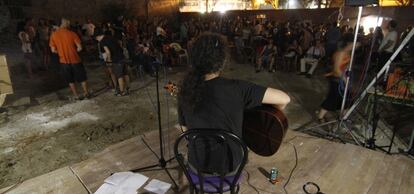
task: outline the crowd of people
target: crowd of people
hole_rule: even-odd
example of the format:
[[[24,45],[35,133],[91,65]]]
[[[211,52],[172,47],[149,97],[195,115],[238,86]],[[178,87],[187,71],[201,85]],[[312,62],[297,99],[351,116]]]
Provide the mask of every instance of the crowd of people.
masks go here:
[[[108,87],[113,88],[116,96],[124,96],[129,94],[129,66],[141,65],[146,71],[151,73],[154,61],[171,68],[184,62],[180,58],[187,55],[187,51],[198,36],[204,32],[211,32],[224,35],[235,50],[237,54],[234,58],[247,58],[255,67],[257,73],[265,69],[272,73],[278,70],[298,73],[311,78],[319,66],[324,64],[331,65],[333,55],[343,41],[343,37],[354,34],[354,29],[347,25],[338,26],[336,22],[324,23],[313,23],[309,21],[295,21],[279,22],[266,19],[255,19],[236,17],[194,17],[178,20],[159,18],[155,18],[148,20],[120,16],[113,21],[96,23],[88,19],[83,25],[78,22],[72,23],[63,18],[59,25],[54,21],[43,19],[39,19],[37,24],[34,19],[28,19],[19,25],[17,31],[22,46],[28,77],[33,77],[33,53],[40,53],[39,58],[41,62],[40,70],[47,70],[53,62],[61,64],[60,68],[74,95],[79,99],[93,96],[88,92],[86,72],[78,53],[82,51],[97,57],[101,62],[108,77]],[[357,54],[358,62],[363,63],[369,54],[374,64],[384,64],[394,50],[399,38],[398,34],[395,30],[397,23],[393,20],[389,22],[386,36],[380,27],[369,29],[369,34],[365,34],[362,26],[358,32],[359,40],[359,45]],[[81,82],[84,90],[84,95],[78,95],[74,82]],[[373,49],[370,53],[373,41]],[[375,37],[375,41],[371,40]]]

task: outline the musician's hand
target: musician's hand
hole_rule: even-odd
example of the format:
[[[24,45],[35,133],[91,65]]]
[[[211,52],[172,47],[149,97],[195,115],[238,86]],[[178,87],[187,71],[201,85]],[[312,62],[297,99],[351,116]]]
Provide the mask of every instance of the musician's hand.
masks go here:
[[[274,106],[280,110],[283,110],[286,106],[286,105],[290,103],[290,97],[284,92],[283,91],[271,88],[267,88],[267,89],[263,98],[262,103],[265,104],[269,104]]]
[[[181,130],[182,133],[186,132],[188,129],[186,126],[183,126],[178,124],[177,126],[179,126],[177,128]]]

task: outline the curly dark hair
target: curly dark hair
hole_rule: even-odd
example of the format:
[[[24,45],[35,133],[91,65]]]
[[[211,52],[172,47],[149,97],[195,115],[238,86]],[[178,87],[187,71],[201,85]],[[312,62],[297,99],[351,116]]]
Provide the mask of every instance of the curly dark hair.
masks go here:
[[[227,55],[227,45],[225,39],[221,35],[213,33],[204,33],[199,36],[193,43],[189,52],[189,56],[191,68],[180,84],[181,88],[178,95],[178,102],[180,107],[184,110],[192,112],[199,108],[205,97],[205,75],[211,73],[220,72],[224,67],[225,62]]]

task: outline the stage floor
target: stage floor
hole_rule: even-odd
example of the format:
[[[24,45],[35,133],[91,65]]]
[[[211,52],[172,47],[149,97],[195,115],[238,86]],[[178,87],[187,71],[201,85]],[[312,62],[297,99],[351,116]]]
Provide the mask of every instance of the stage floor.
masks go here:
[[[284,193],[282,188],[295,164],[295,155],[293,145],[297,148],[298,164],[286,189],[290,193],[303,193],[302,186],[307,182],[313,182],[319,185],[323,193],[332,194],[346,193],[351,194],[391,194],[408,194],[414,192],[414,160],[402,155],[390,155],[349,144],[337,143],[293,131],[289,131],[279,151],[271,157],[261,157],[250,152],[248,164],[245,169],[246,175],[241,187],[240,193],[251,194],[257,190],[261,193]],[[1,189],[0,194],[7,190],[9,194],[36,193],[63,193],[78,194],[95,192],[103,182],[111,173],[124,171],[153,164],[158,161],[144,145],[140,137],[144,138],[157,152],[158,148],[158,136],[155,130],[144,135],[135,137],[111,146],[91,158],[71,166],[67,166],[23,182],[14,186]],[[173,161],[169,166],[174,178],[180,185],[180,193],[188,193],[185,177],[179,170],[177,162]],[[273,167],[278,168],[282,181],[274,185],[268,182],[263,170],[268,171]],[[166,154],[172,156],[172,144],[180,132],[176,129],[172,129],[165,135],[168,143]],[[162,171],[142,172],[151,179],[155,178],[170,183],[168,176]],[[137,193],[146,193],[143,187]],[[168,193],[175,193],[170,189]]]

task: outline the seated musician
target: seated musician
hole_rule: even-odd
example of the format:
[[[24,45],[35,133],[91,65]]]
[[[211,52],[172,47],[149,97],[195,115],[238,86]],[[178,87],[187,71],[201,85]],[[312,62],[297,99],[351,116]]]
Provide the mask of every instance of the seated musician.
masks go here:
[[[182,81],[180,90],[178,96],[178,105],[179,123],[184,130],[190,129],[217,129],[230,131],[242,139],[242,130],[243,114],[244,110],[265,104],[273,105],[282,111],[290,101],[289,96],[281,90],[260,86],[246,81],[230,79],[220,76],[224,68],[227,56],[227,52],[225,40],[219,34],[213,34],[207,33],[201,35],[193,44],[189,53],[191,69]],[[216,151],[212,145],[211,150],[212,155],[204,167],[213,171],[221,165],[214,161],[223,156],[213,155]],[[189,152],[189,164],[195,164],[193,158]],[[238,164],[237,157],[235,157],[233,163]],[[234,169],[228,169],[229,173]],[[202,159],[199,161],[206,161]]]

